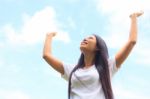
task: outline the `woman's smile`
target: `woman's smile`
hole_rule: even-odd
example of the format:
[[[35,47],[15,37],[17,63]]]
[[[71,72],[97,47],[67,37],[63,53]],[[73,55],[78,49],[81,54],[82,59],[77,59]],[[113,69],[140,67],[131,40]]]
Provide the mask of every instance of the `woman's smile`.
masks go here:
[[[85,45],[89,43],[87,41],[83,41],[82,40],[81,45]]]

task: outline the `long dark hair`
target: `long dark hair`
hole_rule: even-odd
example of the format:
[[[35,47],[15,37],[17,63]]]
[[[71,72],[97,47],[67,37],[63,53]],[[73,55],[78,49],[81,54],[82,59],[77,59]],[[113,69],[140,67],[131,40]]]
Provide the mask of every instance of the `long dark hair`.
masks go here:
[[[99,80],[102,85],[102,88],[104,93],[105,99],[113,99],[113,93],[111,85],[110,76],[108,64],[108,57],[109,59],[108,50],[106,44],[102,38],[97,35],[94,34],[94,35],[96,38],[96,45],[99,50],[96,51],[95,60],[95,65],[97,70],[99,74]],[[84,55],[82,52],[81,55],[79,59],[78,63],[72,71],[69,78],[68,93],[68,99],[70,99],[71,87],[71,79],[73,72],[74,72],[79,68],[83,68],[85,66],[84,61]]]

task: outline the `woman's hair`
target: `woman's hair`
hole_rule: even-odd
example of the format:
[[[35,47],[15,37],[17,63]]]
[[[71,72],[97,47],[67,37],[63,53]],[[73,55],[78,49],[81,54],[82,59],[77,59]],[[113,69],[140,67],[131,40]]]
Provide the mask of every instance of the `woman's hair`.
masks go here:
[[[95,60],[95,65],[99,75],[99,80],[102,85],[102,88],[104,93],[105,99],[113,99],[113,93],[110,80],[110,76],[108,64],[108,58],[109,58],[108,54],[108,50],[106,44],[102,38],[97,35],[94,34],[94,35],[96,38],[96,45],[98,49],[97,51],[96,49]],[[68,93],[68,99],[70,99],[71,87],[71,78],[73,73],[79,68],[83,68],[85,66],[84,59],[84,55],[82,52],[81,55],[79,59],[78,63],[72,71],[69,78]]]

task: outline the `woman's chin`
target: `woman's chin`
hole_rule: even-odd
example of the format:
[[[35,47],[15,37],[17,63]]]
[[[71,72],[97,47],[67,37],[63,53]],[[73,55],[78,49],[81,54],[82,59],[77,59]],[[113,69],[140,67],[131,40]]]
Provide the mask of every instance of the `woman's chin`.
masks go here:
[[[86,47],[81,45],[80,48],[81,52],[85,52],[87,50]]]

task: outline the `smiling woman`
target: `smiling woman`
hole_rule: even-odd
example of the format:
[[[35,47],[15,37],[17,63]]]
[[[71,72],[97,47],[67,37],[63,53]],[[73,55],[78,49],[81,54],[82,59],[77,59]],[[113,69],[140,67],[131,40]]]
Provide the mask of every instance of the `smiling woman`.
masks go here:
[[[46,37],[45,43],[43,51],[43,57],[47,62],[50,65],[57,71],[61,73],[62,77],[68,81],[69,82],[68,89],[68,99],[114,99],[113,93],[111,85],[111,79],[113,76],[117,71],[128,56],[132,49],[136,43],[137,39],[137,17],[138,17],[144,13],[140,12],[138,13],[134,13],[130,15],[131,21],[131,26],[130,35],[128,40],[126,44],[116,54],[114,58],[110,59],[109,56],[107,47],[104,40],[99,36],[94,34],[86,38],[82,41],[80,45],[81,55],[77,64],[73,66],[70,66],[63,63],[57,59],[53,57],[52,53],[51,52],[51,47],[52,39],[56,34],[56,32],[48,33]]]

